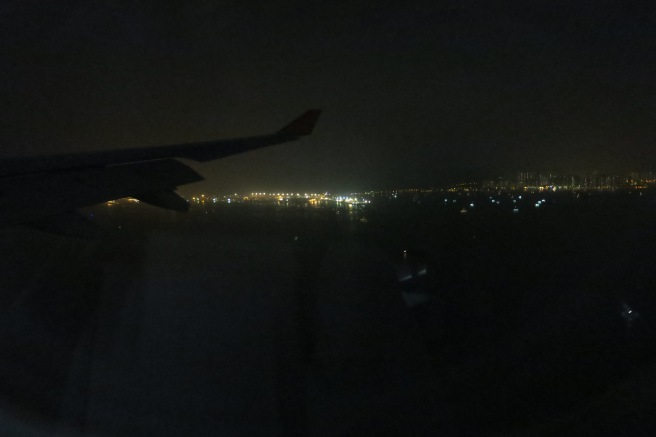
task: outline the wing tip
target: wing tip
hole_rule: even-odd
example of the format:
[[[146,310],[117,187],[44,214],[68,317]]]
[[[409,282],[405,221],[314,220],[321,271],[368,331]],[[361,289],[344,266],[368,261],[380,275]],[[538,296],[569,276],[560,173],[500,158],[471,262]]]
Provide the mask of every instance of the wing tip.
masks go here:
[[[318,109],[310,109],[298,117],[278,131],[278,134],[298,136],[303,136],[311,134],[318,120],[322,110]]]

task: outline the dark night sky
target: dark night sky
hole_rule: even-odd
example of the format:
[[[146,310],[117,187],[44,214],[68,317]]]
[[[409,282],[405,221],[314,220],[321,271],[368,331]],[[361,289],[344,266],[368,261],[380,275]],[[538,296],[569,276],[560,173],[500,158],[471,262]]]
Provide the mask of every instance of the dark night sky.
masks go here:
[[[561,172],[620,171],[656,168],[656,84],[656,13],[649,1],[534,1],[506,2],[471,0],[388,3],[352,1],[341,5],[312,1],[218,2],[28,1],[4,1],[0,6],[0,76],[2,155],[7,156],[144,146],[269,133],[310,107],[325,110],[313,137],[196,167],[209,181],[191,190],[345,190],[422,185],[531,170]]]

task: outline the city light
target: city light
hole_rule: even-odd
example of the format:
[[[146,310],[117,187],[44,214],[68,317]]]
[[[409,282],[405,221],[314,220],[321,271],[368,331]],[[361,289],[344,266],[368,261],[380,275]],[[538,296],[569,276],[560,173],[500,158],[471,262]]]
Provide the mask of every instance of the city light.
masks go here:
[[[388,190],[373,190],[336,194],[322,193],[281,191],[275,192],[254,191],[244,195],[237,193],[223,195],[201,194],[190,197],[190,203],[196,207],[202,207],[208,202],[216,205],[244,203],[258,205],[274,204],[291,208],[311,207],[316,208],[335,208],[336,214],[340,211],[353,211],[381,202],[407,201],[417,205],[435,205],[435,201],[443,208],[457,214],[459,210],[463,214],[472,209],[484,211],[491,205],[503,214],[517,214],[522,201],[527,200],[537,209],[551,210],[558,203],[552,195],[564,199],[586,199],[589,194],[597,191],[614,190],[641,195],[649,193],[646,189],[656,186],[656,173],[636,173],[626,177],[610,176],[563,176],[555,174],[543,174],[524,172],[516,179],[499,178],[486,182],[464,182],[439,188],[411,188]],[[124,202],[139,203],[136,198],[132,200],[125,198]],[[574,196],[564,198],[559,196],[568,196],[568,190]],[[117,203],[106,203],[109,207]],[[367,222],[358,218],[362,223]]]

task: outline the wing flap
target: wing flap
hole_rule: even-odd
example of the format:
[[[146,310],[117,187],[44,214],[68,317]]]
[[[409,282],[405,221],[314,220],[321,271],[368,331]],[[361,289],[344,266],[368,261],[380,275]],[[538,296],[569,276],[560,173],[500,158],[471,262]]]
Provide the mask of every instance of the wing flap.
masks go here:
[[[0,179],[0,193],[5,193],[0,198],[0,225],[8,225],[35,221],[106,201],[126,197],[136,197],[143,193],[153,193],[176,190],[177,186],[203,180],[199,174],[186,165],[174,159],[165,159],[112,166],[105,168],[94,168],[28,176],[20,178]]]

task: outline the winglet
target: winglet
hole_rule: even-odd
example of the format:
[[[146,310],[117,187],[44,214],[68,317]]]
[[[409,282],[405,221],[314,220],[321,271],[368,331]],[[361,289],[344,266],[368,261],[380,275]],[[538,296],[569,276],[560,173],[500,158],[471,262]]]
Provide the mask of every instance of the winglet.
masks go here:
[[[277,132],[277,134],[299,136],[303,136],[311,134],[322,110],[313,109],[307,111]]]

